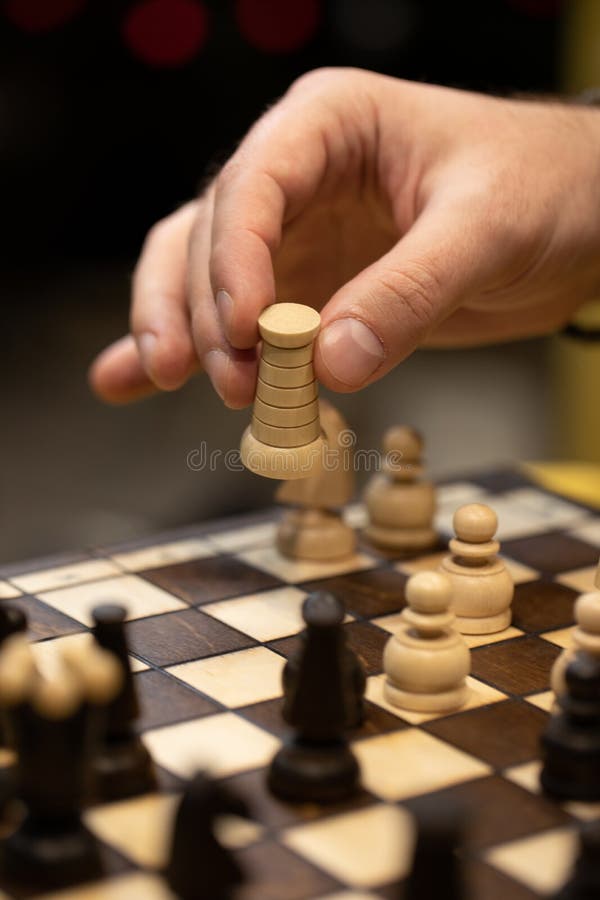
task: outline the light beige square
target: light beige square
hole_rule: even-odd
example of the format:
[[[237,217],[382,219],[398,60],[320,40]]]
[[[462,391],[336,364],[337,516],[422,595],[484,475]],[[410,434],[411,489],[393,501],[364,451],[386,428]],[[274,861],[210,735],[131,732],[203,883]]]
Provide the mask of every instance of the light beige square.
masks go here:
[[[540,637],[564,649],[571,648],[573,643],[572,641],[573,627],[568,627],[562,629],[546,632],[540,635]]]
[[[253,724],[232,713],[228,712],[143,732],[142,738],[153,758],[158,764],[182,777],[190,777],[200,768],[208,768],[213,776],[224,777],[266,765],[280,746],[279,740]]]
[[[259,702],[281,696],[282,692],[281,676],[286,659],[265,647],[253,647],[248,649],[211,657],[169,667],[167,671],[182,681],[227,706],[233,708]]]
[[[245,527],[213,534],[207,537],[208,542],[219,551],[227,553],[236,553],[243,550],[274,544],[276,535],[277,524],[273,520]]]
[[[42,665],[47,664],[52,665],[59,657],[65,647],[74,646],[85,646],[91,643],[93,639],[89,632],[79,633],[80,634],[67,635],[62,637],[44,640],[33,643],[34,653],[36,659],[40,661]],[[132,671],[137,672],[147,670],[150,666],[130,654],[129,658]]]
[[[576,853],[577,835],[575,829],[559,828],[507,843],[493,848],[486,853],[485,858],[493,866],[541,894],[552,894],[561,887],[571,872]]]
[[[330,561],[300,561],[290,560],[283,557],[275,547],[270,546],[262,548],[251,549],[237,554],[238,558],[247,563],[271,574],[290,584],[330,577],[341,574],[373,568],[376,564],[373,558],[363,553],[358,553],[348,558]]]
[[[400,800],[453,785],[465,781],[488,775],[491,770],[489,766],[471,756],[416,728],[408,728],[402,731],[382,735],[354,742],[353,748],[361,766],[363,784],[368,790],[385,800]]]
[[[597,567],[595,566],[590,566],[562,573],[556,577],[556,581],[571,588],[580,593],[590,592],[596,590],[594,583]]]
[[[167,861],[174,816],[178,800],[178,795],[152,793],[108,804],[104,804],[87,810],[84,815],[84,821],[93,832],[105,842],[139,865],[155,869],[163,867]]]
[[[21,591],[12,585],[5,581],[0,581],[0,599],[12,599],[21,595]]]
[[[441,713],[422,713],[393,706],[384,699],[383,691],[386,675],[382,674],[375,676],[370,676],[367,681],[366,696],[368,700],[416,726],[448,714],[447,712]],[[466,680],[469,690],[468,698],[461,711],[472,709],[498,702],[506,699],[507,695],[469,675]]]
[[[73,564],[27,573],[12,577],[11,581],[23,591],[34,594],[44,591],[97,580],[120,574],[119,567],[109,559],[93,559]]]
[[[526,701],[544,711],[549,712],[553,709],[555,701],[554,693],[551,689],[537,694],[531,695],[525,698]]]
[[[155,615],[179,609],[187,608],[186,604],[169,593],[134,575],[121,575],[117,577],[100,581],[52,591],[38,595],[42,601],[88,626],[92,625],[91,610],[98,604],[109,602],[123,605],[127,610],[127,619],[131,620]]]
[[[302,607],[307,593],[293,586],[287,586],[237,598],[238,599],[212,603],[201,607],[203,612],[263,642],[296,634],[305,626],[302,617]]]
[[[50,894],[36,895],[39,900],[174,900],[174,896],[161,876],[142,872],[132,872],[92,883],[80,885],[63,891],[54,892]],[[0,894],[1,899],[9,895]]]
[[[437,498],[438,506],[442,507],[446,506],[456,509],[461,506],[466,504],[475,502],[484,503],[488,502],[488,495],[483,487],[469,482],[455,482],[448,484],[437,487]]]
[[[569,531],[570,535],[589,544],[600,548],[600,517],[597,516],[586,521]]]
[[[164,543],[131,551],[115,554],[111,557],[114,562],[123,569],[134,572],[211,556],[215,555],[215,550],[211,547],[208,541],[200,538],[190,538],[182,540]]]
[[[385,804],[378,804],[364,809],[327,818],[314,823],[291,828],[283,833],[282,842],[296,852],[339,880],[355,887],[375,887],[403,877],[408,871],[412,857],[414,840],[412,819],[406,811],[398,807]]]
[[[345,507],[343,513],[344,521],[351,527],[358,530],[365,528],[368,524],[369,519],[367,509],[363,503],[354,503]]]

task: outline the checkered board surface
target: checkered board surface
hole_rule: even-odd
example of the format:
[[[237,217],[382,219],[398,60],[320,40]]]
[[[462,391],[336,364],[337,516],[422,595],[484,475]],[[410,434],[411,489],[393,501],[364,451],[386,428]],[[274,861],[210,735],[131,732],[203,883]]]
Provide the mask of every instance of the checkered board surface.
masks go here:
[[[449,535],[453,510],[464,502],[485,501],[498,511],[504,558],[516,581],[513,625],[501,634],[468,639],[473,652],[468,706],[453,715],[417,715],[388,707],[382,697],[381,650],[398,621],[406,579],[413,571],[437,566],[444,550],[415,559],[385,559],[365,547],[352,559],[333,564],[294,563],[281,558],[273,548],[275,517],[268,514],[189,528],[152,540],[98,549],[81,555],[4,568],[0,573],[0,597],[24,608],[38,654],[52,654],[65,643],[89,639],[90,608],[107,599],[125,604],[129,611],[128,633],[142,710],[140,729],[157,765],[161,787],[158,793],[88,809],[85,821],[101,842],[107,870],[105,880],[43,897],[89,900],[161,900],[171,896],[158,873],[165,860],[173,812],[184,778],[203,766],[245,798],[252,811],[253,821],[223,820],[221,837],[236,853],[249,878],[239,897],[269,900],[393,898],[409,867],[413,842],[412,812],[426,795],[465,801],[472,817],[462,855],[474,900],[530,900],[552,894],[567,876],[573,859],[577,822],[600,815],[600,805],[556,804],[539,795],[538,738],[550,711],[549,669],[562,648],[568,644],[575,597],[591,587],[600,546],[600,519],[587,509],[540,490],[513,473],[498,473],[440,487],[438,525],[443,540]],[[352,801],[332,807],[286,805],[270,797],[264,785],[265,769],[286,733],[281,717],[281,673],[287,656],[297,648],[301,606],[308,591],[319,586],[341,593],[347,607],[346,633],[368,671],[366,722],[350,737],[362,769],[363,789]],[[360,527],[365,511],[359,505],[349,509],[350,520]]]

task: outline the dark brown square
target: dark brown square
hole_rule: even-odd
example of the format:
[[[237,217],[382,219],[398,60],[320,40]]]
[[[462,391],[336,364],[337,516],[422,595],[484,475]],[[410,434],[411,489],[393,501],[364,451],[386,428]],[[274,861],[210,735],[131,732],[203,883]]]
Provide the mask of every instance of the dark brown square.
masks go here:
[[[539,894],[535,893],[523,884],[514,880],[504,873],[481,861],[468,859],[464,865],[464,879],[470,889],[467,896],[481,900],[539,900]]]
[[[465,811],[467,825],[465,837],[466,849],[479,849],[523,837],[542,830],[563,825],[571,820],[570,816],[557,805],[512,783],[501,777],[493,775],[463,783],[406,801],[406,806],[416,813],[424,805],[429,809],[451,804]]]
[[[432,721],[423,726],[424,730],[485,761],[497,768],[520,764],[538,757],[539,753],[539,737],[547,719],[547,714],[524,701],[509,700]]]
[[[1,602],[5,605],[17,607],[27,616],[28,627],[27,635],[29,640],[35,641],[50,638],[86,631],[85,626],[61,612],[33,597],[24,595]]]
[[[284,582],[231,556],[215,556],[157,568],[137,573],[143,578],[175,595],[191,605],[199,605],[240,595],[251,594],[266,589],[282,586]]]
[[[258,726],[282,739],[288,737],[292,731],[282,717],[283,697],[273,699],[236,709],[236,713],[251,721]],[[407,727],[406,723],[388,711],[365,700],[365,716],[361,725],[349,731],[347,737],[352,741],[385,733],[402,730]]]
[[[249,647],[255,645],[256,641],[225,624],[195,609],[184,610],[136,620],[127,623],[126,629],[131,652],[142,659],[159,666],[166,666]]]
[[[306,860],[274,841],[267,841],[239,850],[236,855],[243,869],[247,874],[246,883],[235,893],[238,900],[303,900],[310,897],[315,897],[338,890],[342,887],[341,883],[319,870]]]
[[[527,636],[476,648],[471,652],[472,674],[508,693],[521,695],[548,689],[551,668],[561,649],[536,636]]]
[[[262,768],[228,777],[224,782],[233,792],[247,803],[253,819],[269,829],[279,830],[286,827],[321,819],[372,805],[377,801],[373,795],[361,788],[358,793],[343,801],[329,804],[301,803],[289,803],[279,800],[268,789],[266,781],[268,769]]]
[[[368,676],[382,672],[382,659],[383,649],[390,635],[386,632],[369,622],[352,622],[343,626],[349,646],[354,649],[363,665]],[[294,655],[299,651],[300,639],[298,635],[292,636],[267,643],[270,648],[288,658]]]
[[[550,532],[543,534],[504,542],[502,546],[502,553],[506,556],[516,560],[541,572],[554,575],[561,572],[577,568],[595,565],[598,560],[598,549],[575,538],[559,532]]]
[[[308,591],[319,590],[331,591],[343,601],[347,611],[358,616],[369,618],[399,611],[405,606],[404,590],[407,579],[405,575],[388,566],[304,584],[303,588]]]
[[[134,683],[136,687],[140,704],[141,715],[136,724],[139,730],[146,730],[194,718],[199,718],[220,711],[219,706],[199,693],[187,687],[171,676],[152,669],[134,674]]]
[[[541,632],[564,627],[571,625],[574,620],[573,606],[578,594],[571,589],[555,582],[535,581],[516,586],[512,605],[514,626],[528,632]]]

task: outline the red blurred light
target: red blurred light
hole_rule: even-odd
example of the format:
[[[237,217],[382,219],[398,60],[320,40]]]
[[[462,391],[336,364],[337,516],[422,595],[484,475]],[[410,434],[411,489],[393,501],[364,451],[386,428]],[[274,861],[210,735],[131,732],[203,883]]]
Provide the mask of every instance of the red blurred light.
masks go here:
[[[206,7],[197,0],[144,0],[130,9],[123,23],[123,34],[125,42],[134,55],[149,65],[160,67],[177,67],[190,62],[197,54],[206,41],[208,30],[208,13]]]
[[[235,10],[238,26],[245,39],[253,46],[260,50],[271,53],[283,53],[298,50],[312,38],[318,28],[320,17],[320,0],[237,0]]]
[[[15,25],[25,31],[31,32],[46,31],[64,25],[84,7],[86,0],[6,0],[3,10],[8,19]]]

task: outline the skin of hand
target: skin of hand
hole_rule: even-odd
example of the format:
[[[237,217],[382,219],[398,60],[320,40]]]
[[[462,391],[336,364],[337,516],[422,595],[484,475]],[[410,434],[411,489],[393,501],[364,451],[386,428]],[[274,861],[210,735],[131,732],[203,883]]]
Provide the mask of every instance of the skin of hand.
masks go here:
[[[276,299],[308,303],[321,311],[323,325],[315,346],[316,378],[334,391],[353,392],[383,376],[420,346],[466,346],[546,334],[562,326],[580,304],[592,298],[600,285],[600,112],[580,106],[495,98],[431,85],[412,83],[356,69],[322,69],[304,75],[252,128],[232,157],[200,197],[156,224],[148,235],[133,278],[131,333],[103,351],[90,368],[90,382],[98,395],[109,402],[126,402],[156,389],[176,390],[198,369],[205,369],[225,404],[236,409],[252,402],[256,380],[259,313]]]

